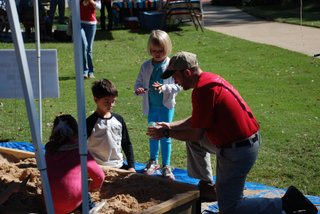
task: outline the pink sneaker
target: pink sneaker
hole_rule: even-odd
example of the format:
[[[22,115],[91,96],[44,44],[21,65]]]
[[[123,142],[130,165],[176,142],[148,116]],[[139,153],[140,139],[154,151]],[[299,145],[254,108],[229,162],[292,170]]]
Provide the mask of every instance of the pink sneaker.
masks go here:
[[[158,161],[151,160],[149,161],[148,162],[144,170],[144,174],[146,174],[151,175],[155,173],[155,171],[159,169],[160,167],[158,163],[156,162]]]

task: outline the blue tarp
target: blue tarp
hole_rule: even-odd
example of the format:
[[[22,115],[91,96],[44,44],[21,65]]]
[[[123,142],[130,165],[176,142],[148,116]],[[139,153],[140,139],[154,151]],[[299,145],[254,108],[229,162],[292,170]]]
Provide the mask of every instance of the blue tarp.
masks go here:
[[[281,197],[286,190],[252,182],[246,182],[245,187],[245,197],[273,197]],[[34,152],[34,148],[32,143],[26,142],[0,142],[0,147],[3,147],[27,151]],[[198,184],[199,180],[188,176],[186,170],[176,168],[172,171],[177,181],[191,184],[196,185]],[[206,214],[211,212],[208,211],[214,212],[218,212],[218,207],[216,202],[210,203],[202,204],[202,213]],[[307,195],[306,197],[314,204],[317,206],[318,210],[320,210],[320,196],[311,196]],[[142,172],[145,166],[145,164],[140,163],[136,163],[136,168],[137,172]],[[160,176],[162,174],[157,170],[156,175]],[[215,180],[215,177],[212,178]],[[320,214],[320,211],[317,212]]]
[[[3,147],[15,149],[26,151],[34,152],[35,150],[32,143],[26,142],[0,142],[0,146]]]

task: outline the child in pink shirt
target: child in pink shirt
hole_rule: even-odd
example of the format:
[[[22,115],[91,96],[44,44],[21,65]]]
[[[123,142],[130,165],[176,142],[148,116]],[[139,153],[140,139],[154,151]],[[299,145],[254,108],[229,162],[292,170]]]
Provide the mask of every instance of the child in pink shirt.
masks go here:
[[[50,187],[55,213],[69,213],[71,212],[81,205],[82,201],[81,165],[80,160],[78,138],[78,126],[76,120],[70,115],[61,115],[55,118],[51,135],[49,141],[45,146],[46,152],[45,156]],[[96,162],[89,153],[87,159],[88,175],[92,180],[89,185],[89,192],[98,191],[101,187],[105,178],[105,175],[102,169],[98,166]],[[93,204],[89,200],[89,204]]]

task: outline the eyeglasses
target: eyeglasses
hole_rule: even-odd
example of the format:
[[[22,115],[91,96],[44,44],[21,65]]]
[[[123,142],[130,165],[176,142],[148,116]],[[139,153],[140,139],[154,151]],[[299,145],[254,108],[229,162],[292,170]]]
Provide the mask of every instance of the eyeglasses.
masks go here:
[[[154,49],[151,49],[150,52],[153,53],[157,54],[164,53],[164,50],[162,49],[158,50]]]

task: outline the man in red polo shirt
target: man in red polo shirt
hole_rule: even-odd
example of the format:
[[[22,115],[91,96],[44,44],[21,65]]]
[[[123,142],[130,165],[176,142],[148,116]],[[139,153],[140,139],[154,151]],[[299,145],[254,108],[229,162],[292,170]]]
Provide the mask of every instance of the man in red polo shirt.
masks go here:
[[[233,86],[217,74],[202,71],[199,65],[195,54],[187,52],[180,52],[171,58],[168,68],[161,76],[165,79],[172,76],[177,84],[181,85],[185,91],[186,90],[193,88],[192,97],[192,116],[183,120],[166,123],[162,122],[153,127],[148,127],[147,134],[153,138],[158,139],[165,137],[171,137],[182,141],[186,141],[187,149],[187,168],[189,176],[199,179],[200,198],[203,202],[218,201],[219,209],[219,213],[228,214],[234,213],[241,214],[264,213],[281,214],[283,210],[288,214],[303,210],[305,213],[316,214],[318,209],[298,190],[292,186],[289,187],[285,195],[281,198],[243,198],[243,193],[246,177],[256,160],[260,143],[259,125],[248,105],[247,105],[238,92]],[[213,181],[210,154],[216,154],[216,181],[215,186]]]

